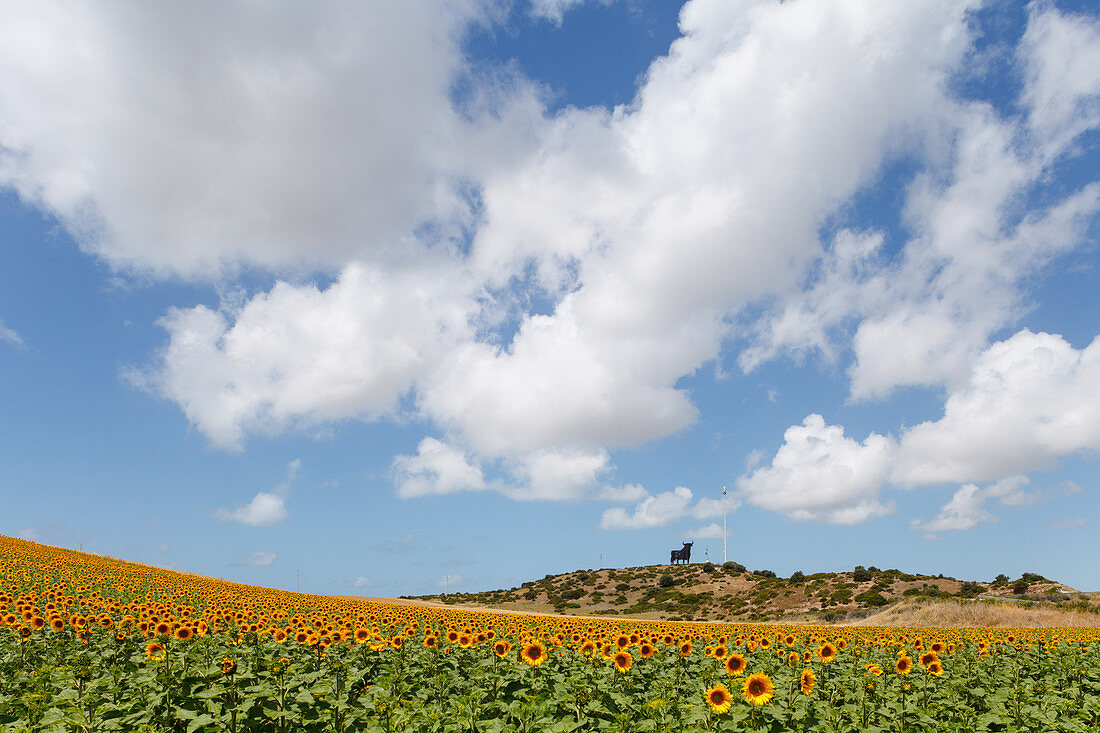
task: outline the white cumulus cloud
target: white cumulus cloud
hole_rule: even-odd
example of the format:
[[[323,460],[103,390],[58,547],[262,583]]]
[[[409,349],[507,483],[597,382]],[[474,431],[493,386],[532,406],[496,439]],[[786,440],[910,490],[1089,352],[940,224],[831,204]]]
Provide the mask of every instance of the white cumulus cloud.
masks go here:
[[[287,479],[269,492],[259,491],[249,503],[232,509],[220,508],[213,515],[218,521],[239,523],[258,527],[269,526],[280,523],[290,516],[286,506],[286,498],[293,483],[301,469],[301,459],[294,459],[287,465]]]
[[[797,520],[816,520],[839,524],[855,524],[891,511],[891,507],[879,501],[879,491],[889,474],[896,450],[893,439],[873,433],[861,443],[845,436],[842,426],[826,424],[822,416],[812,413],[798,426],[791,426],[784,434],[784,441],[769,465],[760,467],[738,479],[737,485],[745,500],[758,507],[780,512]]]
[[[1100,403],[1096,399],[1096,385],[1100,384],[1100,337],[1083,349],[1076,349],[1060,336],[1023,330],[1006,340],[992,345],[977,358],[966,383],[947,397],[942,418],[917,424],[902,435],[893,480],[907,485],[998,480],[1019,473],[1051,466],[1061,457],[1100,449]]]
[[[215,513],[215,518],[221,521],[234,522],[258,527],[269,526],[282,522],[289,516],[283,497],[267,492],[258,492],[248,504],[232,509],[220,508]]]
[[[471,463],[463,452],[435,438],[427,437],[420,442],[416,456],[397,455],[393,461],[398,496],[405,498],[434,494],[446,494],[464,490],[479,490],[487,487],[481,468]]]
[[[7,342],[20,347],[25,345],[21,336],[15,331],[5,326],[1,320],[0,323],[0,342]]]

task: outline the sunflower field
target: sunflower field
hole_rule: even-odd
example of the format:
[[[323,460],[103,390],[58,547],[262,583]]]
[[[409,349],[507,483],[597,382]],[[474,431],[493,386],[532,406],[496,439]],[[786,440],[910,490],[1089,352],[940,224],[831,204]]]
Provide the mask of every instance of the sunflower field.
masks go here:
[[[561,731],[1100,731],[1100,631],[1096,629],[941,629],[712,624],[530,616],[375,603],[292,593],[224,582],[0,537],[0,731]]]

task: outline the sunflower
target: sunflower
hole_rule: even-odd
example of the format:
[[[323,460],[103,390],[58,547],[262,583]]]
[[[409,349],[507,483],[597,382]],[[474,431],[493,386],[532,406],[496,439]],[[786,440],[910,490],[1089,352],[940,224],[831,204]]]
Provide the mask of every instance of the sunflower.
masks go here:
[[[758,672],[749,676],[742,687],[742,693],[746,700],[754,705],[762,705],[768,702],[774,696],[774,686],[770,678],[766,674]]]
[[[621,634],[615,639],[615,644],[618,649],[624,649],[630,646],[630,638],[625,634]]]
[[[617,671],[621,673],[627,672],[633,666],[633,659],[631,654],[624,649],[614,654],[613,659],[614,666]]]
[[[193,631],[190,626],[182,625],[175,630],[175,639],[182,641],[187,641],[192,637]]]
[[[167,635],[171,633],[172,629],[171,625],[164,621],[161,621],[156,624],[154,629],[156,634],[161,635]]]
[[[64,619],[59,617],[53,617],[50,622],[51,627],[56,631],[60,631],[64,629],[65,623]]]
[[[711,711],[717,714],[723,714],[729,710],[733,699],[731,693],[724,685],[719,683],[708,689],[705,693],[706,700],[710,707]]]
[[[882,676],[883,671],[878,664],[874,663],[869,663],[865,665],[866,675]]]
[[[725,645],[719,645],[713,649],[712,656],[716,659],[720,660],[724,660],[728,653],[728,651]]]
[[[436,648],[438,643],[438,638],[433,635],[428,635],[424,637],[424,646],[429,649]]]
[[[640,656],[644,659],[648,659],[656,653],[657,648],[648,642],[643,642],[639,647]]]
[[[522,661],[532,666],[537,666],[545,662],[548,657],[546,650],[539,642],[533,642],[524,646],[521,652],[520,657]]]
[[[901,656],[897,661],[895,666],[896,670],[899,674],[905,675],[909,674],[912,668],[912,660],[907,656]]]
[[[943,673],[943,669],[941,664],[938,660],[927,665],[926,669],[928,673],[934,676],[941,676]]]
[[[679,645],[679,652],[681,656],[686,657],[690,656],[693,650],[693,644],[689,641],[685,641]]]
[[[820,659],[824,662],[831,662],[837,657],[837,648],[830,643],[826,642],[819,648],[817,653]]]
[[[235,673],[237,669],[237,664],[234,659],[227,657],[221,661],[221,672],[226,675],[231,675]]]
[[[725,669],[730,675],[739,676],[745,671],[746,665],[746,661],[744,657],[738,654],[731,654],[725,661]]]
[[[458,639],[458,643],[461,648],[471,648],[474,644],[472,636],[468,634],[461,634]]]
[[[496,656],[500,658],[503,658],[507,656],[511,648],[511,644],[505,640],[501,640],[494,643],[493,649]]]
[[[803,695],[810,695],[816,682],[816,674],[810,669],[806,669],[801,673],[800,680],[800,688]]]
[[[145,646],[145,651],[147,658],[156,661],[160,661],[164,659],[165,655],[165,649],[162,644],[155,642],[151,642]]]
[[[590,656],[596,654],[598,650],[597,643],[591,640],[586,640],[580,645],[579,651],[581,654]]]
[[[939,658],[936,653],[929,651],[922,654],[919,661],[923,668],[928,668],[933,663],[938,662]]]

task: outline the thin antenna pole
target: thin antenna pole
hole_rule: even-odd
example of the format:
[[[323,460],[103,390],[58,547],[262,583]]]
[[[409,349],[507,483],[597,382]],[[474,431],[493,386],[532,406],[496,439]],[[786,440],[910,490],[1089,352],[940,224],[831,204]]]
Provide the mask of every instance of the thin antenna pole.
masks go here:
[[[296,569],[296,592],[300,592],[300,569]]]
[[[722,502],[723,524],[723,564],[728,561],[726,553],[727,547],[727,535],[726,512],[726,494],[727,496],[726,486],[723,486]]]

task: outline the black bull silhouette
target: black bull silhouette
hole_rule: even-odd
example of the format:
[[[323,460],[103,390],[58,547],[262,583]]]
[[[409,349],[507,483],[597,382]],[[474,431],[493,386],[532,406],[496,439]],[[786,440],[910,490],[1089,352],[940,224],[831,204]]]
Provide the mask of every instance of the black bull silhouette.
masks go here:
[[[688,542],[683,544],[683,548],[679,550],[673,549],[671,552],[671,556],[670,563],[674,564],[681,560],[685,563],[690,563],[690,553],[693,542]]]

